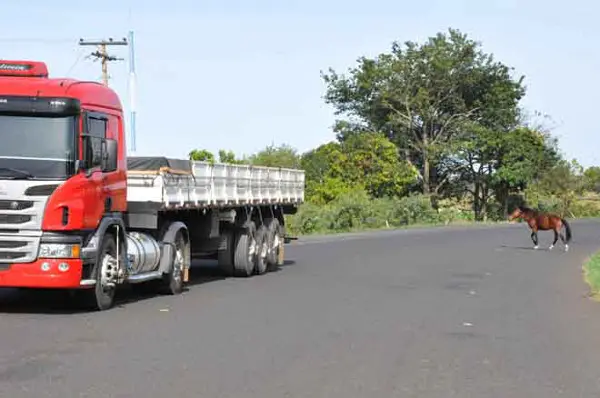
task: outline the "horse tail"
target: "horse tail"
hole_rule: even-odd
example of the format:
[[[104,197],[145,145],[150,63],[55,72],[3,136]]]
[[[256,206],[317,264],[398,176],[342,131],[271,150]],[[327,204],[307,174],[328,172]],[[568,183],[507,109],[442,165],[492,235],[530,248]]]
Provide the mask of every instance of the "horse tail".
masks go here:
[[[563,218],[561,218],[561,221],[564,226],[565,226],[566,232],[566,242],[569,243],[572,237],[572,233],[571,228],[568,222]]]

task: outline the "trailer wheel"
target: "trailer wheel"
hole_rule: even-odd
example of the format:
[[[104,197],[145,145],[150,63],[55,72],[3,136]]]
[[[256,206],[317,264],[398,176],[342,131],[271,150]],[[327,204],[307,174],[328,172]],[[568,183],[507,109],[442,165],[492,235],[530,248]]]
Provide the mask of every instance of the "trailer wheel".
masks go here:
[[[256,235],[256,226],[254,222],[249,222],[237,232],[234,256],[234,267],[236,276],[243,277],[250,277],[254,272],[254,265],[257,248]]]
[[[223,247],[218,250],[218,265],[222,272],[227,276],[232,276],[235,274],[234,263],[235,235],[233,230],[229,229],[224,229],[221,235],[222,243]]]
[[[166,294],[174,295],[180,294],[183,290],[183,269],[190,264],[190,254],[189,245],[180,229],[177,233],[174,240],[174,250],[172,263],[168,273],[163,276],[160,290]]]
[[[256,232],[257,251],[255,258],[255,267],[257,274],[264,274],[267,270],[267,257],[269,249],[269,242],[268,229],[263,223],[258,229],[257,234]]]
[[[270,218],[266,223],[268,232],[268,236],[269,248],[267,258],[267,262],[269,270],[276,270],[280,264],[281,266],[283,261],[280,261],[280,257],[282,256],[284,247],[283,230],[282,226],[280,225],[279,220],[275,218]]]
[[[118,269],[117,254],[115,238],[112,234],[108,233],[103,238],[101,246],[97,256],[95,265],[93,267],[91,277],[95,279],[96,283],[93,289],[83,291],[85,298],[85,304],[95,310],[103,311],[112,307],[116,290],[116,285]]]

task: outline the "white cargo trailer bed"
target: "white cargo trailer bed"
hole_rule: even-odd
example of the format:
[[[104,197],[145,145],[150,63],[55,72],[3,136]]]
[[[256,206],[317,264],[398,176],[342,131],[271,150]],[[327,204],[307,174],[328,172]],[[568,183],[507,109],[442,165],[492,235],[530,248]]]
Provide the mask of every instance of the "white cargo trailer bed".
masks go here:
[[[248,204],[301,204],[304,200],[304,191],[305,175],[304,170],[231,164],[214,163],[155,157],[133,157],[128,159],[127,194],[129,202],[148,202],[160,204],[162,208],[196,208],[219,207]]]

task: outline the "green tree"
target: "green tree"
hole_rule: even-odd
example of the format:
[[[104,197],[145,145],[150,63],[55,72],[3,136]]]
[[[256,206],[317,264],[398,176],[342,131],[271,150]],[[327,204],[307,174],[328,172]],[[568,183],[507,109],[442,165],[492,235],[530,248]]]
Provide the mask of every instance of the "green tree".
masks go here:
[[[510,68],[494,60],[492,56],[481,51],[479,44],[457,30],[450,29],[448,34],[439,33],[422,44],[407,42],[403,44],[393,42],[391,53],[382,54],[373,59],[360,58],[357,66],[349,71],[349,76],[340,75],[331,69],[322,76],[327,86],[326,102],[334,106],[336,115],[345,117],[336,124],[337,136],[342,140],[356,130],[381,131],[398,146],[406,159],[416,166],[421,182],[422,193],[435,194],[456,174],[456,170],[448,168],[452,142],[463,133],[465,122],[476,121],[487,129],[506,130],[516,125],[519,114],[518,101],[526,94],[522,82],[523,78],[513,79]]]
[[[503,216],[508,215],[510,194],[524,190],[529,184],[538,180],[558,163],[560,158],[556,139],[545,132],[525,127],[520,127],[502,135],[502,138],[498,146],[497,154],[496,171],[493,178],[494,191]]]
[[[544,208],[544,202],[549,199],[557,205],[555,209],[551,209],[559,212],[563,216],[569,214],[569,210],[577,197],[583,193],[585,189],[585,180],[583,167],[575,160],[569,161],[560,159],[557,164],[545,173],[538,182],[532,184],[526,192],[527,200],[535,206]]]
[[[195,161],[207,161],[213,163],[215,160],[214,154],[207,150],[203,149],[195,149],[191,151],[190,151],[188,155],[189,159]]]
[[[398,197],[407,193],[407,188],[417,180],[417,171],[408,162],[400,160],[397,147],[381,133],[362,132],[350,134],[342,143],[334,142],[326,144],[306,153],[302,156],[301,167],[305,170],[307,183],[307,196],[317,203],[325,203],[335,199],[344,193],[363,189],[373,198],[388,197]]]
[[[329,142],[305,153],[301,157],[300,166],[305,171],[306,179],[321,183],[328,177],[336,177],[343,178],[344,174],[343,169],[345,162],[347,162],[347,156],[343,151],[342,145],[337,142]]]
[[[226,150],[222,149],[218,151],[219,158],[219,162],[223,163],[234,164],[245,164],[248,162],[244,159],[237,159],[234,152],[230,150]]]
[[[337,142],[330,142],[307,152],[302,155],[300,161],[300,168],[305,171],[306,190],[305,195],[308,201],[313,203],[320,204],[328,203],[343,194],[349,192],[352,188],[350,181],[344,179],[344,168],[347,161],[347,156],[343,153],[341,145]]]
[[[585,185],[586,189],[591,191],[600,192],[600,167],[594,166],[588,168],[584,171]]]
[[[467,192],[472,196],[474,215],[477,220],[482,220],[488,218],[491,203],[497,204],[496,216],[506,215],[508,211],[509,200],[511,194],[523,189],[530,183],[538,179],[558,161],[558,155],[555,145],[556,141],[547,134],[523,127],[518,128],[505,132],[486,128],[477,123],[473,123],[465,129],[468,133],[463,134],[459,143],[455,147],[456,160],[462,171],[460,176]]]
[[[342,144],[342,150],[346,155],[344,170],[344,178],[353,183],[362,183],[369,194],[376,198],[401,196],[407,194],[407,188],[417,180],[418,172],[410,163],[401,160],[396,145],[386,138],[383,134],[367,132],[351,134]]]
[[[300,165],[300,157],[296,149],[286,144],[279,145],[281,146],[269,145],[264,149],[252,155],[248,158],[248,162],[253,165],[256,165],[272,167],[293,168],[298,168]]]
[[[492,179],[497,165],[498,153],[502,139],[502,133],[484,127],[477,123],[465,124],[461,140],[454,143],[453,147],[455,170],[459,171],[458,178],[463,188],[472,198],[474,216],[476,220],[486,220],[488,212],[488,206],[492,197]]]

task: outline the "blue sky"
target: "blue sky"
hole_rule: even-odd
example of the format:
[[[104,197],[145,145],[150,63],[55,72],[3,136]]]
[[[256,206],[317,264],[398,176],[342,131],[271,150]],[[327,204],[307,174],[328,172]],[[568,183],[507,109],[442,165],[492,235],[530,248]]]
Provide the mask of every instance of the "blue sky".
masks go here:
[[[516,0],[460,0],[400,1],[310,0],[198,1],[172,0],[168,2],[127,0],[121,1],[85,2],[31,0],[27,2],[5,1],[0,14],[0,57],[7,59],[33,59],[46,61],[52,75],[99,80],[100,65],[84,58],[91,48],[78,46],[79,37],[90,39],[125,37],[131,27],[135,32],[138,125],[136,154],[184,157],[192,148],[231,149],[238,154],[254,152],[271,143],[287,143],[303,151],[332,140],[333,111],[322,100],[324,88],[319,71],[332,67],[341,72],[352,66],[360,55],[374,56],[389,49],[392,41],[422,40],[449,27],[457,28],[483,43],[484,49],[526,76],[528,94],[523,103],[527,108],[552,115],[561,147],[568,157],[575,157],[585,165],[600,164],[597,112],[600,105],[600,35],[595,25],[600,6],[591,1],[572,0],[567,3],[537,0],[523,1],[520,6]],[[111,85],[122,97],[124,105],[128,106],[128,67],[126,62],[110,64]],[[112,48],[113,55],[127,57],[127,48]]]

